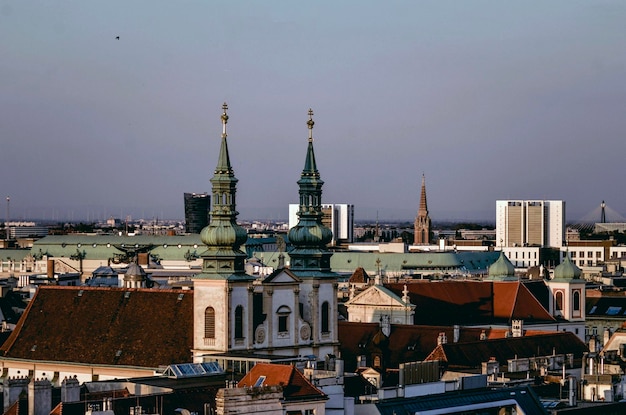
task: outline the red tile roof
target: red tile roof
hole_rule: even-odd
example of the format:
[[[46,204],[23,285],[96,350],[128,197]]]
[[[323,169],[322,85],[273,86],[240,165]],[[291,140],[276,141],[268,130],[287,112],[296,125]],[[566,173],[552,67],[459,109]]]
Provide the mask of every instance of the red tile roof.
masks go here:
[[[416,304],[415,317],[415,324],[450,326],[456,324],[484,324],[507,323],[514,319],[521,319],[528,323],[555,320],[525,285],[520,282],[480,281],[460,280],[462,281],[414,282],[406,285],[411,303]],[[405,284],[396,283],[384,285],[398,295],[402,295]]]
[[[163,290],[43,286],[38,289],[12,334],[0,348],[0,352],[4,357],[25,359],[107,365],[123,365],[154,368],[159,366],[191,361],[191,350],[193,346],[193,291]]]
[[[286,365],[263,363],[258,363],[238,382],[238,387],[271,386],[283,386],[283,394],[286,400],[297,400],[326,399],[326,395],[314,386],[292,365]],[[266,378],[262,382],[256,383],[262,375]]]
[[[347,282],[352,283],[366,283],[368,282],[370,278],[366,271],[365,271],[363,267],[358,267],[353,273]]]

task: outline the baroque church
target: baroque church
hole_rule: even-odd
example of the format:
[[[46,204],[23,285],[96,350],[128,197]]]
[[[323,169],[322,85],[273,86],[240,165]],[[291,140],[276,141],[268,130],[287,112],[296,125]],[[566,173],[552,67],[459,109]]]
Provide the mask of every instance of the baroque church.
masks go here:
[[[206,249],[202,254],[202,271],[193,277],[193,290],[171,289],[145,289],[140,283],[123,287],[43,286],[38,289],[14,330],[0,348],[0,367],[5,379],[29,377],[48,380],[58,386],[63,378],[74,378],[81,382],[150,375],[171,364],[217,362],[228,372],[244,374],[258,362],[291,362],[311,365],[317,362],[328,367],[339,353],[338,331],[337,276],[330,268],[331,253],[326,248],[333,235],[322,223],[321,197],[323,184],[316,164],[313,143],[313,112],[309,109],[308,142],[304,166],[299,181],[299,223],[288,233],[291,245],[289,268],[282,264],[271,274],[261,279],[247,274],[244,267],[246,255],[241,248],[247,239],[246,231],[237,224],[236,195],[237,180],[230,162],[227,138],[228,109],[225,103],[221,117],[222,126],[221,143],[217,164],[212,180],[211,222],[200,234]]]
[[[194,359],[200,361],[208,354],[258,353],[288,357],[336,355],[338,345],[337,322],[337,275],[330,270],[330,253],[326,248],[332,237],[331,230],[322,224],[321,196],[323,183],[316,165],[313,143],[313,112],[309,109],[307,153],[299,182],[299,222],[288,234],[293,249],[290,253],[291,263],[289,269],[282,265],[260,283],[244,271],[245,253],[240,249],[247,239],[246,232],[236,222],[237,213],[235,199],[237,181],[230,163],[226,130],[228,119],[226,103],[222,117],[222,138],[218,162],[212,180],[212,199],[211,222],[201,233],[202,242],[209,248],[202,256],[203,261],[202,272],[194,277]]]

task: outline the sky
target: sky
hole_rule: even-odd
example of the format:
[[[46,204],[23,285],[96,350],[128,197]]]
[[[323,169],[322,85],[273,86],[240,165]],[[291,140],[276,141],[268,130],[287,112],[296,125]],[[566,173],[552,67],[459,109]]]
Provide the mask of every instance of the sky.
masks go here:
[[[183,192],[208,193],[220,146],[222,103],[229,103],[228,139],[231,162],[238,180],[237,203],[240,219],[276,220],[288,217],[288,203],[298,203],[297,181],[304,165],[308,134],[306,123],[310,107],[314,112],[314,143],[318,168],[324,182],[322,202],[355,204],[355,219],[413,220],[417,212],[422,174],[426,181],[429,213],[433,221],[495,220],[496,199],[566,200],[568,222],[583,220],[599,221],[598,205],[603,201],[619,219],[626,215],[624,169],[626,123],[626,2],[565,0],[541,1],[419,1],[168,1],[0,0],[0,207],[0,217],[12,219],[99,220],[110,218],[183,219]]]

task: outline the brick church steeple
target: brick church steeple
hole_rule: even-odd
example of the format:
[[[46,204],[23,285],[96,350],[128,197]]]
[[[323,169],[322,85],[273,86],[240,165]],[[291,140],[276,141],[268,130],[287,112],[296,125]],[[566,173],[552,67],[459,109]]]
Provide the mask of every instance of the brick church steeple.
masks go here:
[[[420,203],[417,215],[414,224],[414,245],[426,245],[430,243],[430,236],[431,220],[428,213],[426,194],[425,179],[424,174],[422,177]]]

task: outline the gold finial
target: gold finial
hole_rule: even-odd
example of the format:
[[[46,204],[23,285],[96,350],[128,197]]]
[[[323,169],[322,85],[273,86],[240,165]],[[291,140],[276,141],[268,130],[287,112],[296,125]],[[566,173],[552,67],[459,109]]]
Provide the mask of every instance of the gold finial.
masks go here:
[[[309,131],[309,141],[312,141],[313,139],[312,135],[312,131],[314,124],[314,122],[312,118],[313,114],[313,110],[310,108],[308,112],[309,118],[308,122],[307,120],[307,124]]]
[[[221,116],[221,118],[223,126],[223,130],[222,134],[225,138],[226,134],[226,125],[228,121],[229,118],[227,114],[228,107],[226,102],[225,101],[222,107],[223,108],[223,112]]]

